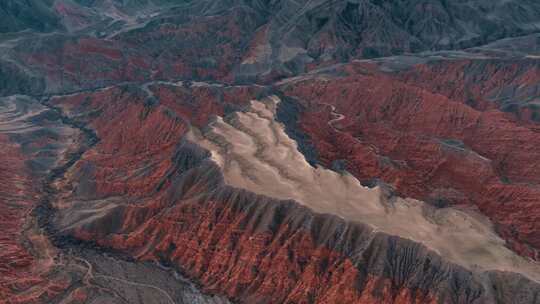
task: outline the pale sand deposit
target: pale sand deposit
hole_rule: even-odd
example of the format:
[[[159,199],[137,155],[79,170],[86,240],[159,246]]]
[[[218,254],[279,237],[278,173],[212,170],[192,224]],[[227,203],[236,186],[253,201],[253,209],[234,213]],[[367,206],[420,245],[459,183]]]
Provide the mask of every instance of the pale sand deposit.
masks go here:
[[[349,174],[340,174],[321,167],[315,168],[309,165],[297,148],[296,142],[287,136],[282,125],[274,119],[276,105],[280,101],[276,96],[260,101],[252,101],[249,111],[237,112],[224,119],[219,116],[204,133],[194,129],[190,135],[191,139],[212,152],[212,158],[223,170],[226,182],[235,187],[247,189],[256,193],[282,199],[293,199],[317,212],[334,214],[349,221],[360,222],[371,226],[376,230],[420,242],[449,260],[472,270],[498,270],[516,272],[540,282],[540,265],[517,255],[505,247],[505,241],[496,235],[489,220],[479,214],[466,212],[452,208],[437,209],[421,201],[398,198],[390,203],[384,199],[379,188],[370,189],[362,186],[356,178]]]

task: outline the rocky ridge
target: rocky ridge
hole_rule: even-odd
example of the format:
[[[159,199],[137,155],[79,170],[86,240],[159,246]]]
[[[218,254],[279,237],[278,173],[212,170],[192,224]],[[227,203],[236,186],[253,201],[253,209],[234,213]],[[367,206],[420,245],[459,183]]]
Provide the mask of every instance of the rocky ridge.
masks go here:
[[[259,181],[260,189],[226,186],[228,172],[215,164],[199,142],[186,139],[197,128],[204,134],[215,126],[215,115],[227,118],[249,112],[250,100],[276,94],[283,100],[276,115],[310,164],[324,166],[379,190],[382,198],[402,207],[399,197],[427,201],[437,213],[448,208],[486,215],[507,247],[533,263],[538,260],[537,155],[538,6],[535,1],[187,1],[56,1],[6,1],[0,7],[4,17],[0,23],[0,96],[0,149],[8,156],[0,161],[6,237],[0,241],[8,250],[2,256],[0,294],[8,303],[49,302],[87,303],[188,302],[214,303],[227,300],[202,294],[199,290],[222,295],[240,303],[538,303],[538,284],[513,272],[486,271],[462,266],[425,244],[386,232],[375,232],[372,226],[333,216],[302,201],[294,202],[263,192],[274,186]]]

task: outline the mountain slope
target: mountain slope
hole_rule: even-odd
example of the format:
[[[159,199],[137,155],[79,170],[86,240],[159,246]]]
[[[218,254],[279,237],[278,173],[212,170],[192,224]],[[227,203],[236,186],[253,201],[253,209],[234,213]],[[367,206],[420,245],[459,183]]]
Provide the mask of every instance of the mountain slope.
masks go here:
[[[539,124],[540,120],[540,3],[532,0],[200,0],[25,0],[0,2],[0,155],[0,226],[5,232],[0,241],[0,303],[364,303],[540,304],[540,190]]]
[[[41,32],[49,32],[61,28],[61,23],[58,16],[57,17],[51,7],[53,0],[7,0],[0,3],[0,33],[15,32],[27,29],[35,30]]]

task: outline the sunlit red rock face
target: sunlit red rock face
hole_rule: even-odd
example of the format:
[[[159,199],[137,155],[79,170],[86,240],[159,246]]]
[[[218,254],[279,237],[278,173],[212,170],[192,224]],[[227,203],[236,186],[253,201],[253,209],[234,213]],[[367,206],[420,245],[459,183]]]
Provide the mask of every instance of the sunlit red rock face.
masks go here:
[[[535,0],[403,0],[187,1],[167,0],[0,0],[0,94],[21,106],[33,104],[40,110],[22,117],[0,100],[0,235],[0,303],[222,303],[214,300],[185,300],[183,288],[192,290],[196,299],[209,299],[173,271],[178,269],[207,292],[226,296],[238,303],[493,303],[540,304],[536,263],[521,276],[496,263],[489,271],[452,261],[422,238],[410,240],[380,229],[372,223],[339,218],[338,200],[323,198],[330,207],[316,213],[313,202],[288,201],[278,194],[226,183],[232,165],[213,160],[254,156],[236,151],[254,149],[256,158],[275,151],[278,158],[297,146],[311,164],[333,169],[331,176],[353,178],[346,171],[374,189],[389,210],[412,197],[442,208],[421,211],[474,209],[489,217],[510,248],[524,257],[540,260],[540,174],[538,126],[540,3]],[[234,123],[234,113],[249,112],[250,101],[274,94],[283,99],[276,116],[292,140],[285,149],[270,149],[266,134],[249,137],[258,124]],[[248,145],[209,131],[220,119],[240,128]],[[486,247],[469,255],[505,259]],[[200,134],[219,148],[206,151],[195,139]],[[486,220],[485,225],[493,241],[512,256]],[[256,180],[257,186],[272,188],[278,179]],[[411,230],[422,230],[421,223],[410,221]],[[265,173],[281,167],[268,163]],[[264,176],[245,174],[244,181]],[[463,234],[464,226],[449,233]],[[274,117],[268,124],[276,132]]]
[[[82,152],[94,144],[91,130],[87,132],[80,122],[73,125],[45,100],[41,102],[25,96],[15,96],[0,99],[0,152],[0,182],[0,205],[2,212],[0,226],[3,230],[0,243],[0,304],[58,303],[125,303],[159,301],[164,297],[176,302],[219,303],[230,303],[226,300],[201,294],[191,283],[164,270],[158,271],[151,265],[113,258],[86,246],[83,254],[73,252],[79,250],[78,246],[66,247],[70,240],[63,239],[50,224],[53,214],[49,205],[56,201],[56,178],[63,176],[63,170],[70,167]],[[105,156],[88,157],[95,162],[99,162],[104,166],[96,170],[100,175],[91,178],[103,181],[87,187],[78,179],[77,191],[84,194],[86,190],[124,195],[127,190],[135,195],[147,190],[132,176],[127,181],[134,185],[131,189],[124,181],[108,186],[107,182],[119,176],[110,173],[116,167],[121,175],[133,168],[133,163],[140,160],[122,150],[124,159],[113,163]],[[181,124],[171,116],[160,117],[160,114],[173,115],[165,112],[154,113],[143,104],[143,109],[135,107],[128,114],[139,110],[143,121],[148,113],[149,128],[159,128],[151,130],[155,136],[164,135],[164,140],[151,143],[155,145],[167,141],[167,132],[182,134]],[[119,107],[128,93],[130,88],[96,95],[103,101],[110,101],[117,97]],[[121,139],[128,129],[108,133],[125,147],[128,142],[137,145],[133,138]],[[119,146],[104,140],[103,152],[108,153]],[[148,170],[162,175],[160,164],[148,163]],[[96,106],[88,95],[79,96],[89,106]],[[108,120],[98,120],[103,127],[113,129]],[[137,94],[128,96],[132,104],[137,106]],[[126,124],[138,126],[135,121],[122,116]],[[170,123],[160,124],[155,120],[171,118]],[[164,144],[159,147],[166,153],[168,147]],[[156,155],[141,154],[150,159]],[[143,169],[133,174],[144,175]],[[147,153],[155,152],[146,148]]]
[[[156,105],[145,118],[144,100],[137,101],[134,95],[116,88],[97,93],[55,100],[68,113],[83,113],[82,119],[95,128],[101,140],[67,176],[74,178],[64,182],[74,185],[70,198],[62,201],[60,223],[75,236],[128,252],[141,259],[154,259],[174,265],[203,284],[206,290],[228,295],[244,302],[301,301],[316,299],[321,303],[334,300],[346,303],[372,297],[383,301],[392,297],[430,299],[429,290],[425,289],[421,295],[411,295],[411,291],[403,286],[392,289],[390,280],[359,272],[349,259],[321,244],[324,240],[316,231],[302,230],[299,226],[310,212],[295,205],[280,203],[242,191],[228,189],[212,194],[212,188],[221,185],[219,170],[213,165],[196,168],[207,156],[201,149],[182,142],[182,131],[167,133],[173,136],[153,132],[151,137],[162,138],[166,141],[154,145],[162,158],[151,157],[155,162],[150,165],[139,161],[133,162],[134,155],[122,151],[133,151],[137,144],[131,140],[117,140],[129,135],[142,138],[145,129],[160,130],[162,125],[184,127],[183,123],[171,115],[152,120],[152,115],[158,115],[165,105]],[[191,90],[182,87],[168,86],[159,88],[158,92],[164,97],[175,94],[177,100],[163,98],[181,111],[191,104],[211,102],[209,91],[218,89],[206,86],[191,89],[208,94],[188,94]],[[100,119],[118,111],[131,114],[132,120],[122,119],[123,128],[108,128],[107,119]],[[94,204],[101,198],[121,196],[120,200],[133,203],[109,204],[105,201],[96,206],[77,199],[92,199]],[[127,193],[113,186],[120,180],[129,180],[131,185],[140,179],[140,186]],[[86,187],[77,182],[82,175],[93,175],[85,180],[97,180],[92,191],[80,191]],[[105,157],[110,144],[125,161],[117,157],[110,161]],[[351,247],[360,238],[361,230],[350,228]],[[287,223],[288,208],[300,213],[294,222]],[[83,211],[77,215],[77,210],[96,213],[99,218],[87,221]],[[144,166],[149,174],[130,175],[126,172],[139,171],[138,166]],[[359,279],[366,288],[364,294],[354,286]],[[100,109],[100,115],[93,118],[87,109]],[[122,176],[104,173],[111,166]],[[306,294],[308,286],[316,287],[321,291]],[[274,228],[268,226],[276,216],[279,225]],[[329,225],[347,225],[342,222],[331,219]],[[113,212],[92,211],[101,206],[105,210],[113,208]],[[320,271],[331,271],[324,277],[318,278]],[[112,119],[109,126],[117,126],[121,123]],[[142,191],[138,191],[142,185],[149,187]],[[376,288],[378,295],[370,295]],[[151,170],[155,166],[163,170]],[[322,225],[325,217],[319,217]]]
[[[293,97],[306,107],[298,124],[310,136],[323,164],[330,166],[337,160],[345,160],[346,168],[365,183],[376,178],[392,186],[399,195],[417,198],[442,205],[468,205],[476,207],[493,220],[499,233],[509,241],[509,246],[523,255],[538,259],[540,246],[539,223],[540,212],[538,184],[540,180],[540,156],[537,147],[540,141],[534,122],[499,110],[499,104],[488,99],[497,97],[496,90],[503,91],[508,87],[523,89],[537,85],[530,77],[538,74],[536,63],[514,64],[507,62],[493,63],[480,61],[476,62],[445,62],[416,67],[399,75],[380,72],[374,65],[352,64],[346,68],[349,75],[332,79],[311,79],[283,85],[282,89],[287,96]],[[471,106],[468,97],[479,102]],[[478,76],[470,70],[480,69]],[[515,84],[520,79],[524,80],[522,85]],[[448,83],[458,83],[455,87]]]
[[[100,141],[83,156],[57,185],[61,194],[54,204],[58,211],[54,224],[60,235],[71,236],[128,253],[139,260],[150,260],[173,266],[197,282],[208,292],[225,295],[239,303],[475,303],[503,303],[518,294],[524,303],[534,302],[536,284],[520,276],[499,272],[488,272],[482,277],[447,261],[420,244],[378,232],[362,224],[352,224],[331,215],[318,214],[291,201],[281,201],[224,185],[219,167],[208,159],[209,153],[186,139],[185,134],[190,121],[203,127],[209,122],[208,113],[223,114],[223,106],[240,107],[246,104],[244,97],[255,98],[260,92],[258,87],[187,86],[175,84],[156,84],[147,88],[154,94],[132,86],[114,87],[97,92],[56,98],[52,102],[69,116],[95,130]],[[194,111],[194,104],[211,110],[200,112]],[[495,289],[502,291],[493,295]]]
[[[79,181],[75,191],[84,196],[90,196],[97,199],[119,196],[138,197],[151,194],[168,182],[168,176],[175,171],[174,156],[178,146],[191,124],[203,127],[213,115],[223,115],[227,108],[237,107],[261,93],[263,89],[256,87],[240,87],[222,88],[218,86],[186,86],[175,84],[156,83],[148,86],[147,90],[131,85],[109,88],[96,92],[79,94],[67,97],[61,97],[53,101],[68,115],[73,116],[95,130],[100,142],[91,150],[87,152],[76,166],[81,169],[74,178]]]
[[[72,172],[68,174],[69,180],[74,182],[72,189],[76,195],[86,199],[96,200],[96,205],[101,200],[116,199],[136,202],[147,197],[151,197],[170,184],[170,178],[182,165],[175,163],[175,155],[180,144],[191,123],[184,115],[192,115],[194,124],[205,124],[213,113],[222,113],[225,106],[234,106],[238,100],[230,96],[244,96],[243,89],[223,89],[204,86],[191,88],[173,84],[156,84],[144,89],[134,86],[123,86],[106,89],[96,92],[63,97],[52,100],[67,114],[96,130],[96,134],[100,140],[98,144],[86,153],[80,161],[76,163]],[[134,225],[140,224],[138,217],[124,219]],[[115,221],[107,225],[121,225],[122,221]],[[152,95],[161,96],[159,102]],[[67,208],[60,203],[59,208]],[[80,218],[76,217],[71,221],[76,221]]]

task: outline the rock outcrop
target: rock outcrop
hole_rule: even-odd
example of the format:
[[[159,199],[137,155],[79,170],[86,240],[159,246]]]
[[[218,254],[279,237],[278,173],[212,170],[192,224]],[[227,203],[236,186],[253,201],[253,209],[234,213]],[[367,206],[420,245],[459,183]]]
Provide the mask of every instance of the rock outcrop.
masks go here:
[[[162,0],[5,0],[0,3],[0,229],[0,303],[230,303],[403,303],[540,304],[540,198],[539,109],[540,5],[536,0],[276,0],[212,0],[190,1]],[[267,98],[280,101],[277,105],[267,103]]]
[[[344,160],[349,171],[366,184],[378,179],[394,188],[399,195],[430,201],[439,206],[458,205],[474,206],[493,220],[500,234],[508,240],[513,249],[527,256],[537,259],[540,246],[538,232],[538,206],[535,202],[539,194],[536,188],[540,175],[536,165],[539,156],[535,149],[538,140],[536,124],[518,119],[512,114],[500,111],[497,103],[476,98],[486,106],[472,106],[455,91],[455,96],[436,84],[433,90],[426,88],[430,82],[414,82],[410,75],[424,67],[404,73],[405,80],[401,80],[402,75],[385,74],[374,65],[352,64],[346,68],[350,75],[333,79],[312,79],[284,84],[282,88],[286,95],[295,99],[307,109],[300,119],[301,128],[311,139],[324,165],[331,168],[333,162]],[[470,86],[482,86],[481,82],[471,81]],[[337,114],[344,116],[338,121],[334,120]],[[457,88],[469,87],[457,84]]]
[[[345,220],[329,214],[319,214],[293,201],[279,200],[226,185],[220,169],[210,158],[210,153],[182,136],[165,136],[173,125],[182,125],[175,115],[161,116],[159,120],[152,119],[152,115],[161,115],[165,106],[159,103],[144,116],[143,100],[136,102],[133,95],[128,99],[115,88],[82,98],[70,97],[54,100],[67,114],[95,129],[101,140],[72,168],[58,185],[62,194],[56,205],[58,212],[54,224],[59,234],[97,243],[101,246],[125,252],[140,260],[154,261],[172,266],[200,284],[205,291],[224,295],[239,303],[286,303],[293,302],[336,303],[502,303],[510,301],[518,303],[535,303],[538,284],[521,275],[498,271],[481,273],[450,262],[420,243],[373,230],[370,226]],[[116,175],[99,173],[111,164],[106,156],[111,148],[128,159],[134,158],[127,151],[137,151],[137,140],[117,140],[110,144],[109,138],[123,138],[129,134],[141,139],[150,126],[158,138],[168,139],[154,144],[162,158],[150,157],[159,163],[114,161]],[[129,113],[133,120],[122,119],[124,126],[115,132],[103,132],[110,127],[101,119],[111,113],[122,117],[121,112]],[[81,185],[80,180],[102,180],[107,175],[107,184]],[[126,181],[140,186],[127,191],[121,186]],[[100,109],[100,114],[95,116],[87,112],[87,108]],[[520,285],[510,285],[512,280],[520,280]],[[128,124],[136,124],[138,128],[129,128]],[[144,171],[133,166],[144,166]],[[118,125],[113,119],[109,125]],[[196,97],[189,102],[199,102]]]

